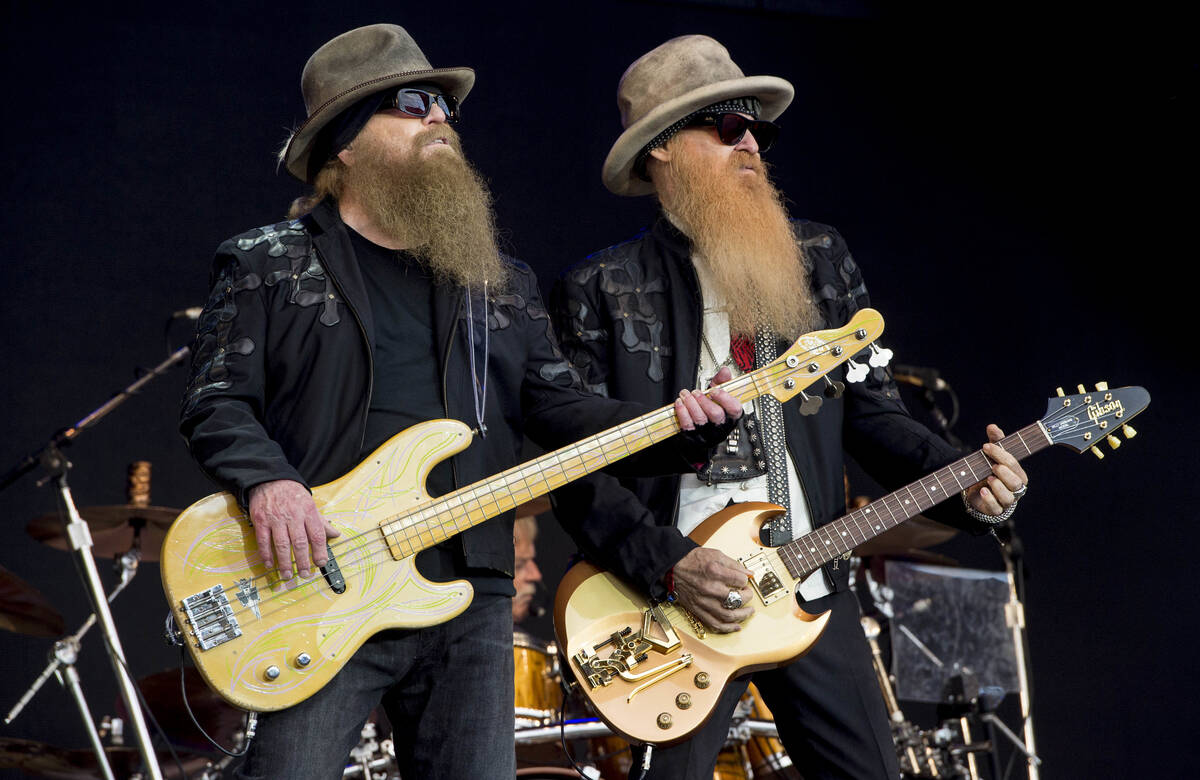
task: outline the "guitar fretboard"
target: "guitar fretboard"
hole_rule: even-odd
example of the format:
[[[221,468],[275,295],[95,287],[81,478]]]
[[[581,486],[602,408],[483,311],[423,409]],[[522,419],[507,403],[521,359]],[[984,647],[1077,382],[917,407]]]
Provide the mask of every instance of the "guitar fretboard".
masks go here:
[[[446,540],[460,532],[675,435],[679,429],[673,406],[667,406],[564,448],[552,452],[385,521],[381,527],[391,548],[406,557]],[[786,357],[720,385],[742,404],[769,393],[786,398],[815,382],[874,340],[866,337],[860,318],[878,314],[865,309],[836,336],[805,352],[800,362],[789,365]],[[795,366],[811,362],[812,368]]]
[[[845,554],[866,541],[875,537],[955,495],[991,474],[991,462],[981,450],[950,464],[831,523],[779,547],[778,553],[791,575],[799,580],[826,563]],[[1019,460],[1052,445],[1040,423],[1035,423],[1001,440],[1002,447]]]

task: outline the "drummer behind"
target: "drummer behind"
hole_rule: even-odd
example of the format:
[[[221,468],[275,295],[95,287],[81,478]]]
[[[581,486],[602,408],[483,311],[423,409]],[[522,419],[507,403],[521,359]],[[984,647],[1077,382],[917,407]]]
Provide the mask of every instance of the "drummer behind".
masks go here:
[[[542,580],[542,575],[535,561],[536,553],[535,542],[538,530],[536,514],[530,513],[518,514],[514,521],[513,534],[515,558],[513,580],[515,595],[512,600],[512,615],[514,624],[524,621],[532,611],[539,616],[544,610],[540,607],[533,608],[533,601],[538,589],[538,585]]]

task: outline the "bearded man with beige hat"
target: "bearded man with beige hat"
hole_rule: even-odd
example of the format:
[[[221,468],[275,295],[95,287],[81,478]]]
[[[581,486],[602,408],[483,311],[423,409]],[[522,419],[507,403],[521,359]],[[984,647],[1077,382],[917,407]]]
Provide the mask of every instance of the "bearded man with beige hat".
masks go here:
[[[436,417],[462,420],[476,433],[468,449],[434,466],[425,481],[429,495],[439,496],[514,466],[525,435],[547,448],[563,446],[646,412],[646,408],[584,392],[556,344],[531,270],[498,252],[489,194],[463,153],[453,124],[476,76],[469,67],[434,68],[408,32],[396,25],[378,24],[349,31],[322,45],[310,58],[300,79],[308,117],[289,138],[279,160],[313,192],[295,203],[288,219],[246,232],[221,244],[213,264],[211,294],[199,320],[179,427],[204,471],[248,510],[262,561],[290,588],[295,574],[318,581],[340,533],[319,514],[308,488],[339,478],[400,430]],[[511,511],[417,554],[417,567],[429,580],[468,580],[476,597],[463,614],[428,628],[384,631],[367,640],[328,685],[293,707],[263,714],[239,777],[340,778],[367,716],[382,701],[392,723],[397,762],[404,778],[510,778],[514,777],[512,615],[514,553]],[[742,411],[722,390],[709,397],[691,393],[675,407],[680,424],[696,433],[675,437],[643,453],[657,471],[666,446],[682,464],[728,432],[718,423]],[[348,588],[358,572],[345,566]]]
[[[623,130],[603,164],[602,181],[617,196],[655,195],[662,213],[644,234],[594,254],[559,280],[552,303],[564,351],[590,389],[627,401],[661,405],[675,386],[701,384],[726,368],[740,373],[769,361],[803,332],[842,326],[869,301],[863,277],[840,234],[829,226],[790,218],[761,158],[780,133],[774,122],[793,101],[793,85],[775,76],[745,76],[719,41],[693,34],[669,40],[634,62],[621,78],[617,95]],[[676,600],[715,632],[736,631],[753,613],[754,598],[744,566],[718,551],[698,547],[685,536],[703,520],[735,501],[772,501],[788,511],[771,522],[764,541],[778,545],[844,515],[843,451],[848,452],[879,482],[892,490],[956,459],[961,453],[909,416],[879,351],[863,381],[852,382],[844,365],[827,385],[782,405],[767,396],[748,406],[738,429],[695,474],[614,480],[602,476],[562,488],[555,494],[559,517],[591,560],[630,581],[654,599]],[[784,667],[751,675],[774,717],[788,753],[805,778],[895,778],[900,774],[888,721],[844,563],[833,562],[802,581],[796,594],[806,612],[832,611],[826,631],[807,656]],[[1012,455],[990,442],[983,449],[993,461],[993,475],[927,514],[935,520],[977,532],[1010,515],[1028,479]],[[653,752],[648,778],[711,778],[734,709],[752,677],[731,682],[710,721],[688,741]],[[992,443],[1003,435],[994,424],[986,432]]]

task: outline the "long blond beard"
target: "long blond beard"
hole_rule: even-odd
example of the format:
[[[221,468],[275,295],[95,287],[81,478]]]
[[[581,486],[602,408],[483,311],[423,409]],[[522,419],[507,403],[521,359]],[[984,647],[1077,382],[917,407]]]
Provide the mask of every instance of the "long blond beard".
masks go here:
[[[502,288],[508,273],[498,251],[491,194],[479,173],[465,160],[457,134],[445,125],[430,127],[415,137],[409,149],[401,151],[365,132],[354,140],[354,163],[345,170],[343,187],[354,195],[376,227],[425,263],[438,281],[469,285],[488,281],[493,288]],[[421,149],[430,138],[445,137],[454,150],[422,155]]]
[[[670,203],[662,203],[692,241],[695,252],[700,255],[725,302],[731,333],[751,338],[759,325],[770,327],[780,337],[790,340],[816,327],[820,317],[811,299],[806,269],[778,190],[770,181],[761,158],[738,150],[731,154],[729,168],[715,168],[686,142],[671,145],[671,158],[666,164]],[[758,172],[752,176],[739,170],[748,165]]]

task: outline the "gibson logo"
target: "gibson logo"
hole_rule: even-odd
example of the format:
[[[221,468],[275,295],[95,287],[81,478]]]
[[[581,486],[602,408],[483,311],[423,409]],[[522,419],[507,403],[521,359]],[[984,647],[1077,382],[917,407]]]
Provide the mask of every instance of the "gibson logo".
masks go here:
[[[1088,407],[1087,412],[1090,420],[1094,422],[1107,415],[1116,412],[1118,416],[1123,415],[1123,406],[1121,400],[1114,400],[1107,403],[1101,404],[1094,404]]]

